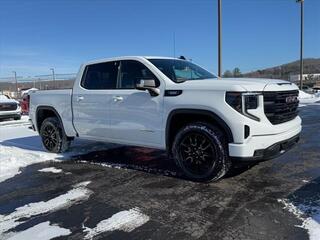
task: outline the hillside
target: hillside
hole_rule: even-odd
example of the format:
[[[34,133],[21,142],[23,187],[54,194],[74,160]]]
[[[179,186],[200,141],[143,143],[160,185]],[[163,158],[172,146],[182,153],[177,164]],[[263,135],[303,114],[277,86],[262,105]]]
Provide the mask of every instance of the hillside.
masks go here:
[[[293,74],[299,74],[300,70],[300,63],[298,60],[296,61],[278,66],[273,67],[255,71],[243,74],[243,77],[268,78],[275,78],[288,80],[289,76]],[[320,58],[307,58],[309,59],[304,59],[304,74],[315,73],[320,73]]]

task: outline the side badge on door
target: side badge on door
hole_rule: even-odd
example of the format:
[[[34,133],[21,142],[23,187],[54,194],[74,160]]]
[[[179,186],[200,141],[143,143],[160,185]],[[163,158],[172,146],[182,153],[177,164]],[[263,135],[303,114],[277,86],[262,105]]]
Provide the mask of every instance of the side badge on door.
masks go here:
[[[181,90],[165,90],[165,92],[164,96],[172,97],[181,95],[183,91]]]

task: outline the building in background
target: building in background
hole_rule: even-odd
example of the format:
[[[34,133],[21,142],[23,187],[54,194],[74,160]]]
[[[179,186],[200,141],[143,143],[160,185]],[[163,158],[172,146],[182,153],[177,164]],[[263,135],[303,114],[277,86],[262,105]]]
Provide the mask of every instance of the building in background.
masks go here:
[[[320,73],[314,73],[310,74],[303,74],[303,85],[305,85],[309,87],[314,87],[312,86],[319,85],[320,87]],[[294,83],[298,85],[299,85],[300,79],[300,75],[298,74],[294,74],[296,75],[290,75],[289,77],[289,81]]]

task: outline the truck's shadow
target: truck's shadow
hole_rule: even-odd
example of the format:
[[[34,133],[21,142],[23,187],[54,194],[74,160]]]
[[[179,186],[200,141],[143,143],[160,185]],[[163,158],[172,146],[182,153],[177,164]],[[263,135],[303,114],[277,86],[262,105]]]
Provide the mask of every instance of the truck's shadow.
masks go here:
[[[185,179],[180,171],[175,165],[174,160],[169,158],[165,151],[154,149],[137,147],[123,146],[87,141],[78,140],[72,144],[70,151],[59,155],[58,159],[66,161],[70,160],[77,162],[85,161],[87,163],[91,164],[104,165],[109,167],[131,169],[159,175],[163,175],[172,177]],[[39,136],[32,136],[28,137],[10,139],[2,142],[0,144],[4,146],[17,147],[24,150],[42,152],[46,153],[46,151],[43,147]],[[233,177],[247,171],[250,167],[246,166],[238,166],[230,171],[225,178]]]
[[[169,176],[182,178],[182,175],[177,168],[174,163],[172,159],[168,158],[166,152],[161,150],[137,147],[125,146],[119,146],[111,149],[100,151],[96,151],[81,155],[75,156],[72,159],[75,161],[84,161],[88,163],[117,168],[121,168],[130,169],[141,171],[153,174],[157,174]]]
[[[165,151],[147,148],[124,146],[114,148],[102,151],[96,151],[81,155],[75,156],[72,159],[75,161],[83,161],[94,164],[102,165],[110,167],[119,168],[131,169],[145,172],[153,174],[158,174],[178,178],[186,179],[177,167],[174,162],[174,160],[169,158]],[[247,165],[241,164],[243,165],[237,165],[233,168],[230,171],[224,178],[233,177],[242,173],[254,166],[253,164]]]

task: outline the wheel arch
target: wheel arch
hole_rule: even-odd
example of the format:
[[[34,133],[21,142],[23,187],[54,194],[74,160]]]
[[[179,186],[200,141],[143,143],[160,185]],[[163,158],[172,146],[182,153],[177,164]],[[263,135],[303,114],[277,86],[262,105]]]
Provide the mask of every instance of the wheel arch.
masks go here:
[[[233,136],[232,132],[230,128],[223,119],[221,119],[218,115],[213,112],[208,110],[192,109],[175,109],[170,112],[168,116],[166,124],[165,137],[165,142],[167,150],[170,151],[173,141],[174,137],[181,128],[182,127],[191,122],[200,121],[205,121],[213,124],[221,129],[226,135],[228,143],[233,142]],[[178,119],[179,123],[176,123]]]
[[[62,119],[60,115],[54,107],[50,106],[38,106],[36,110],[35,118],[36,120],[36,126],[39,133],[40,131],[40,129],[43,122],[46,118],[51,117],[57,117],[61,125],[63,131],[65,132],[65,131]]]

